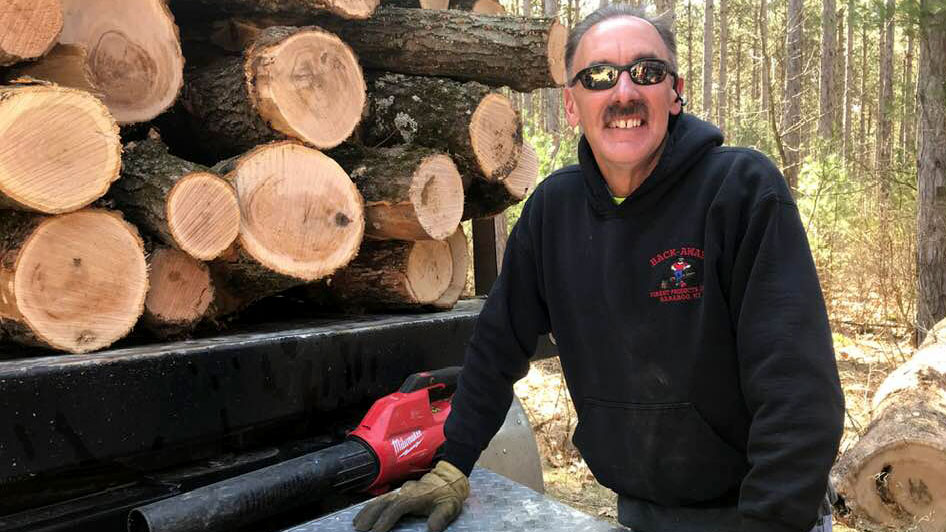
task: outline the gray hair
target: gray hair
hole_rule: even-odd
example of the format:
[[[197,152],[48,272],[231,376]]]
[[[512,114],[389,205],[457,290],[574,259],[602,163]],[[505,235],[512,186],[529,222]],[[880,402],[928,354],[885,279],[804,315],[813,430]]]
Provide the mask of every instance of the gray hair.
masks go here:
[[[566,43],[565,56],[567,74],[570,82],[573,75],[573,62],[576,51],[581,40],[588,30],[599,23],[613,18],[624,17],[635,17],[646,21],[655,28],[669,52],[669,61],[673,71],[677,72],[677,50],[676,39],[672,29],[672,14],[668,12],[655,16],[650,16],[644,8],[625,4],[611,4],[600,8],[588,15],[571,30]]]

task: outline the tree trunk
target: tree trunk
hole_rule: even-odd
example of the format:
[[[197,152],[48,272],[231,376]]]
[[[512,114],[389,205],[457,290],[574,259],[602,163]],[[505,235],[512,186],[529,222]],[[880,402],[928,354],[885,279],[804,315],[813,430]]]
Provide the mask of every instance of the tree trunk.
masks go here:
[[[729,27],[728,12],[728,0],[720,0],[719,25],[719,68],[717,92],[718,125],[724,133],[727,131],[726,125],[727,115],[727,99],[728,39],[728,31]]]
[[[913,73],[913,65],[915,50],[915,30],[911,27],[908,31],[908,39],[907,52],[904,58],[904,79],[902,87],[902,97],[903,107],[900,134],[900,141],[902,160],[907,160],[913,153],[915,149],[915,132],[916,86]]]
[[[734,108],[733,110],[736,116],[741,116],[741,108],[742,80],[743,63],[742,62],[742,44],[743,46],[742,36],[736,40],[736,66],[736,75],[734,95]]]
[[[214,296],[214,291],[209,270],[206,264],[177,249],[166,247],[159,247],[149,252],[148,259],[150,284],[145,302],[142,324],[153,334],[161,338],[178,337],[190,332],[208,315]]]
[[[845,520],[860,530],[915,530],[921,532],[938,532],[946,528],[946,398],[946,344],[936,343],[921,350],[887,377],[877,390],[872,403],[871,422],[863,435],[841,458],[831,473],[836,487],[848,511]]]
[[[89,51],[88,59],[95,85],[103,93],[103,100],[120,125],[148,121],[160,114],[174,103],[181,88],[184,60],[181,50],[177,26],[164,0],[128,0],[117,2],[110,0],[62,0],[64,23],[60,43],[84,45]]]
[[[692,9],[692,5],[691,0],[687,0],[686,12],[687,34],[687,73],[686,81],[689,83],[695,83],[696,79],[694,78],[693,67],[693,32]],[[694,92],[692,89],[688,92]]]
[[[852,112],[852,102],[855,85],[854,62],[854,0],[848,0],[847,9],[847,32],[845,56],[844,95],[844,119],[843,148],[842,150],[845,167],[850,168],[852,123],[853,119]]]
[[[876,168],[880,172],[882,190],[889,193],[890,181],[885,174],[891,170],[891,146],[893,98],[893,59],[894,37],[894,13],[895,7],[894,0],[887,0],[882,21],[882,50],[879,67],[880,77],[880,82],[878,102],[878,122],[876,142]]]
[[[350,264],[333,275],[329,285],[332,295],[346,306],[355,306],[367,308],[406,308],[433,304],[441,298],[453,282],[453,258],[450,245],[444,241],[427,240],[421,241],[379,241],[365,240],[356,258]]]
[[[349,173],[365,200],[366,236],[379,239],[419,240],[427,239],[444,240],[455,232],[463,213],[464,193],[461,177],[450,157],[434,150],[413,145],[403,145],[390,148],[368,148],[351,145],[344,145],[328,154]]]
[[[703,116],[707,121],[712,119],[713,58],[714,54],[713,50],[714,24],[713,18],[714,14],[714,5],[713,0],[706,0],[704,8],[704,30],[703,37],[704,41],[703,60],[703,91],[702,110]]]
[[[13,127],[0,127],[0,208],[10,208],[50,213],[64,213],[84,207],[105,194],[113,181],[119,176],[121,161],[121,146],[118,127],[106,108],[98,99],[83,91],[47,85],[0,86],[0,122]]]
[[[530,144],[524,143],[521,157],[515,170],[502,181],[494,182],[477,181],[472,184],[467,193],[463,214],[463,220],[491,217],[503,212],[509,207],[523,200],[534,187],[538,177],[539,165],[537,154]]]
[[[757,14],[757,22],[759,30],[762,58],[762,90],[764,106],[764,111],[768,117],[769,123],[783,167],[788,166],[788,160],[782,136],[778,126],[770,76],[771,70],[771,59],[768,51],[767,0],[761,0],[759,12]]]
[[[546,89],[546,114],[545,131],[552,134],[558,134],[560,126],[559,119],[561,105],[560,98],[560,90],[556,89]],[[544,11],[544,15],[548,18],[557,20],[560,5],[558,0],[543,0]]]
[[[818,131],[818,137],[830,144],[834,142],[836,131],[836,112],[833,105],[836,89],[835,63],[837,45],[836,41],[837,21],[836,4],[835,0],[822,0],[822,31],[819,110]]]
[[[522,144],[522,124],[510,101],[505,97],[486,86],[475,82],[463,83],[448,79],[387,74],[369,82],[369,95],[364,130],[365,144],[375,146],[387,144],[411,143],[449,152],[463,177],[465,189],[476,178],[497,181],[508,175],[516,167]]]
[[[242,217],[238,239],[211,267],[216,289],[220,292],[215,303],[217,316],[234,312],[259,299],[329,275],[349,262],[358,250],[364,231],[364,210],[363,201],[355,186],[341,167],[326,155],[296,142],[284,141],[260,146],[241,156],[221,162],[212,170],[226,176],[236,191]]]
[[[866,97],[867,93],[866,82],[868,75],[867,64],[868,46],[869,48],[866,25],[865,23],[861,29],[862,45],[861,68],[861,82],[859,98],[860,107],[859,116],[860,114],[858,137],[861,141],[861,146],[860,153],[866,153],[868,132],[866,128],[866,118],[869,112],[869,103]],[[861,166],[867,167],[869,163],[869,156],[862,161]]]
[[[241,57],[226,57],[209,66],[188,73],[182,104],[192,117],[191,124],[202,144],[222,159],[271,140],[293,137],[319,148],[332,148],[348,138],[360,120],[365,100],[364,80],[358,61],[351,49],[335,35],[315,27],[269,27],[258,33]],[[241,35],[254,37],[244,23]]]
[[[56,43],[63,26],[63,16],[60,0],[6,0],[0,19],[0,67],[38,58],[47,54]]]
[[[567,30],[553,19],[482,15],[453,10],[415,10],[399,8],[380,8],[368,21],[341,21],[320,17],[317,23],[335,32],[357,52],[363,67],[400,73],[473,80],[496,87],[505,86],[520,92],[527,92],[537,88],[559,86],[565,82],[564,51]],[[517,68],[510,68],[510,61],[514,61]]]
[[[36,62],[22,64],[10,69],[7,75],[7,79],[26,78],[51,82],[61,86],[83,90],[97,95],[101,95],[100,91],[95,86],[91,70],[88,63],[86,47],[79,45],[70,45],[58,44],[50,52]]]
[[[128,219],[166,244],[179,249],[198,260],[212,260],[225,251],[237,237],[240,225],[240,209],[233,188],[225,181],[201,166],[173,156],[155,134],[142,141],[131,142],[126,145],[121,179],[116,182],[109,194]]]
[[[783,139],[785,146],[786,163],[783,171],[792,191],[797,190],[800,161],[800,130],[802,126],[801,113],[801,106],[803,66],[802,47],[803,37],[803,20],[804,16],[802,0],[789,0],[788,5],[786,45],[787,60],[786,64],[785,103],[783,123]]]
[[[946,24],[946,13],[940,11],[938,15],[927,20],[921,28],[918,94],[919,122],[917,214],[918,287],[917,298],[917,325],[921,333],[946,316],[946,172],[946,88],[943,81],[946,77],[946,36],[942,29]]]
[[[241,16],[258,19],[264,17],[280,20],[284,25],[301,25],[312,24],[311,19],[321,12],[331,13],[343,19],[366,19],[372,16],[378,6],[379,0],[172,0],[171,4],[176,14],[187,20],[202,19],[206,20],[223,18],[229,16]]]
[[[124,221],[118,213],[97,209],[88,209],[55,217],[23,212],[5,212],[0,218],[0,332],[15,341],[46,346],[73,353],[83,353],[106,347],[127,334],[141,315],[148,285],[147,270],[142,242],[135,228]]]

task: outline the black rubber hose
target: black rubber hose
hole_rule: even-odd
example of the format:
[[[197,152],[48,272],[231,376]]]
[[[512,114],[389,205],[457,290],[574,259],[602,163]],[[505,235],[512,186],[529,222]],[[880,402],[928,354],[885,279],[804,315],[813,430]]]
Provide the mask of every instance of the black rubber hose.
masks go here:
[[[197,530],[209,532],[229,530],[255,522],[308,503],[328,493],[366,488],[379,474],[377,459],[364,443],[354,440],[350,440],[337,445],[276,464],[132,510],[128,518],[128,532],[189,532]]]

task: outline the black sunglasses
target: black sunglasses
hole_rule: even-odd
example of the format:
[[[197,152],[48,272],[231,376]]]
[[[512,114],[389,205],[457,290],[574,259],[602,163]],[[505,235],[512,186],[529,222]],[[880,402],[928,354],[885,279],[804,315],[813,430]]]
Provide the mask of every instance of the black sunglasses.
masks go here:
[[[677,74],[671,70],[669,63],[661,59],[649,58],[641,58],[623,66],[608,64],[592,65],[578,72],[570,82],[568,86],[573,86],[579,81],[587,90],[606,90],[615,86],[622,72],[627,71],[632,81],[638,85],[654,85],[662,82],[668,74],[672,76],[676,85]]]

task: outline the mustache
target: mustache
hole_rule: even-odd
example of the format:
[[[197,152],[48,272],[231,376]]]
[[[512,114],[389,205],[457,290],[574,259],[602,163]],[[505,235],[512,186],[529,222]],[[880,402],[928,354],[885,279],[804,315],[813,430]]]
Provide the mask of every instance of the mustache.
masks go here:
[[[643,102],[638,100],[634,100],[626,103],[613,103],[606,108],[604,115],[604,121],[607,123],[615,119],[626,116],[633,115],[641,116],[642,118],[647,119],[647,109]]]

